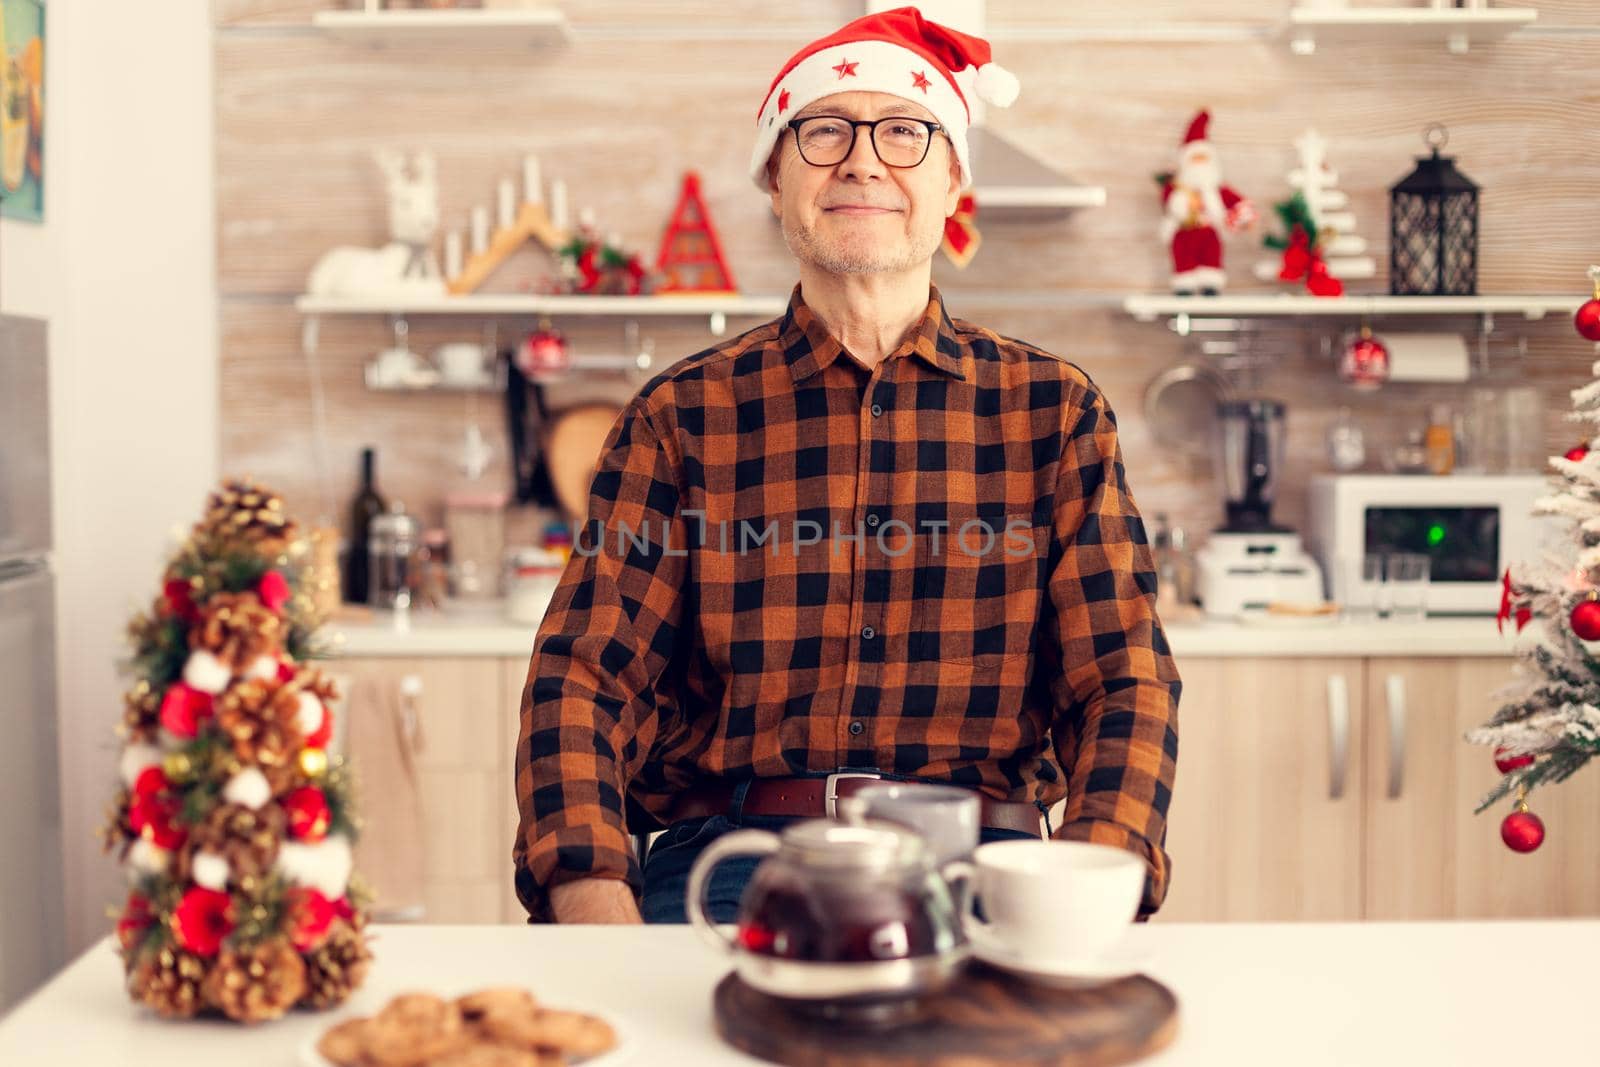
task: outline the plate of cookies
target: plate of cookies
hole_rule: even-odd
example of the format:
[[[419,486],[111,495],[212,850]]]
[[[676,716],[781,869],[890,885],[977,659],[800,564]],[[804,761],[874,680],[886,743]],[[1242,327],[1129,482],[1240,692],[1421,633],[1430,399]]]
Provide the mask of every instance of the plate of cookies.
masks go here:
[[[528,990],[518,986],[496,986],[449,998],[426,992],[406,992],[393,997],[375,1015],[347,1018],[311,1038],[301,1050],[301,1067],[577,1067],[613,1067],[627,1054],[624,1036],[614,1022],[593,1013],[545,1006]]]

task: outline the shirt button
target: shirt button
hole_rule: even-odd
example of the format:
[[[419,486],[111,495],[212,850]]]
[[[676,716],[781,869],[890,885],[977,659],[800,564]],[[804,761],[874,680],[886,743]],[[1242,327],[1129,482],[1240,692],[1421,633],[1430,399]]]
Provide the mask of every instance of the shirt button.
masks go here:
[[[859,721],[852,721],[849,726],[849,732],[854,736],[858,736],[864,732],[864,724]]]
[[[861,636],[865,639],[871,640],[876,636],[876,632],[874,628],[870,626],[865,626],[861,632]]]
[[[875,417],[880,417],[883,413],[883,409],[881,405],[875,403],[870,407],[871,414]]]
[[[876,527],[879,525],[880,519],[876,513],[872,513],[867,516],[866,522],[869,527]]]

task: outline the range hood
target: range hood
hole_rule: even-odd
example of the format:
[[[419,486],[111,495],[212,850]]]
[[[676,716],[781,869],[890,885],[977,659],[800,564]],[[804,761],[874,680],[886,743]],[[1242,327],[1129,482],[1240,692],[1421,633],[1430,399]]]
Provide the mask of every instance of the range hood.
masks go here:
[[[984,126],[975,126],[968,129],[968,147],[974,182],[972,192],[977,204],[978,218],[1017,216],[1036,217],[1040,215],[1101,206],[1107,202],[1104,187],[1080,185]]]

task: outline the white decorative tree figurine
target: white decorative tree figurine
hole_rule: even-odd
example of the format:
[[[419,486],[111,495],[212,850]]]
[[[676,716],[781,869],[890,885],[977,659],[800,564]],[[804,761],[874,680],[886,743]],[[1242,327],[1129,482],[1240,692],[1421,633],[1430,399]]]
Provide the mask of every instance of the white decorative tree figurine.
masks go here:
[[[1329,276],[1343,280],[1373,278],[1376,273],[1376,261],[1367,254],[1367,241],[1355,232],[1357,224],[1348,195],[1338,188],[1339,174],[1327,163],[1327,140],[1314,129],[1307,129],[1294,141],[1300,164],[1287,175],[1287,180],[1299,195],[1314,235],[1312,246]],[[1284,259],[1259,260],[1254,269],[1255,276],[1263,280],[1300,280],[1299,276],[1283,279]],[[1279,214],[1284,217],[1284,209],[1280,205]],[[1281,244],[1268,241],[1275,248]]]

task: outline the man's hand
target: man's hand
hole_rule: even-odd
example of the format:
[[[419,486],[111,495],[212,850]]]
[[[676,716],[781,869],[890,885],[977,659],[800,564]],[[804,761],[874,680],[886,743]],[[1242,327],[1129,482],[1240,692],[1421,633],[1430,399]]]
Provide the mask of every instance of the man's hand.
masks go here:
[[[551,905],[556,921],[563,924],[642,924],[642,919],[633,898],[632,891],[626,882],[617,879],[585,878],[559,884],[550,890]]]

